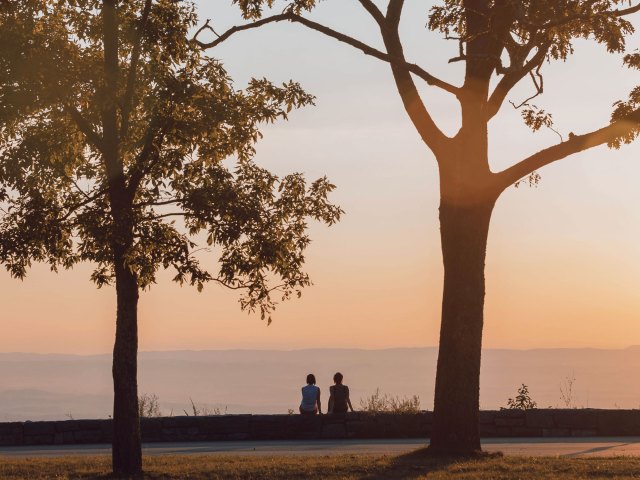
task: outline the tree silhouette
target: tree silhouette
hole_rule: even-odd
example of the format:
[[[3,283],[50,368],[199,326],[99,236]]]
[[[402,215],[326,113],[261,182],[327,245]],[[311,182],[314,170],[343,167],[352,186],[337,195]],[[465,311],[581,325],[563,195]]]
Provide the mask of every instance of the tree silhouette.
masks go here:
[[[3,3],[0,8],[0,168],[1,191],[0,256],[13,276],[22,278],[33,261],[48,262],[53,270],[87,260],[97,265],[91,277],[98,287],[114,283],[117,296],[116,334],[113,355],[114,408],[113,469],[118,474],[136,474],[142,470],[137,383],[137,307],[139,291],[151,287],[160,268],[176,270],[175,281],[201,288],[211,281],[242,292],[241,308],[259,311],[268,321],[276,302],[299,294],[311,281],[303,270],[304,252],[310,241],[305,231],[310,217],[330,225],[338,220],[342,211],[326,199],[334,187],[324,177],[309,184],[298,173],[279,178],[252,162],[255,142],[261,137],[258,124],[287,118],[288,111],[314,102],[294,81],[278,86],[264,79],[252,79],[244,91],[235,89],[220,62],[204,56],[187,34],[197,21],[194,4],[169,0],[77,0],[73,1],[29,0]],[[202,249],[215,249],[210,269],[203,265]]]
[[[434,407],[434,420],[430,449],[437,453],[469,453],[480,449],[478,420],[481,349],[485,287],[484,269],[488,230],[494,204],[506,188],[524,179],[536,182],[540,168],[578,152],[604,144],[617,148],[634,140],[640,131],[640,87],[633,90],[626,100],[616,104],[609,123],[597,130],[568,138],[519,161],[501,172],[491,172],[488,155],[488,124],[500,111],[512,89],[524,80],[533,79],[535,96],[543,92],[542,73],[545,63],[565,59],[573,53],[572,41],[582,37],[604,45],[610,54],[625,54],[625,38],[635,30],[628,17],[640,10],[640,5],[624,0],[444,0],[431,7],[428,16],[428,28],[458,42],[460,52],[450,62],[465,62],[464,78],[459,85],[447,82],[405,58],[399,27],[405,0],[356,0],[378,26],[384,46],[381,50],[304,16],[316,6],[316,0],[291,0],[281,13],[269,16],[264,13],[277,3],[273,0],[234,0],[249,23],[233,27],[209,42],[199,41],[203,48],[217,45],[238,32],[274,22],[296,23],[350,46],[369,56],[388,63],[404,108],[425,145],[436,157],[440,176],[440,220],[444,275],[442,312]],[[444,134],[423,102],[415,81],[424,81],[428,85],[452,95],[460,103],[461,125],[456,134],[450,137]],[[553,128],[551,116],[527,102],[519,104],[525,124],[535,130],[545,126]],[[640,53],[624,55],[624,63],[629,67],[640,69]]]

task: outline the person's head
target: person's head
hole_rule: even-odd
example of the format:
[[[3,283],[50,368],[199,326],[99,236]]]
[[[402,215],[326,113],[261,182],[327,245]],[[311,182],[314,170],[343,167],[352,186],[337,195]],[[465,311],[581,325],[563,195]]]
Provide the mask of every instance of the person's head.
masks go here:
[[[343,379],[343,375],[339,372],[337,372],[333,377],[334,383],[339,384],[341,384]]]
[[[306,378],[306,381],[308,385],[314,385],[316,384],[316,380],[314,375],[312,374],[308,374]]]

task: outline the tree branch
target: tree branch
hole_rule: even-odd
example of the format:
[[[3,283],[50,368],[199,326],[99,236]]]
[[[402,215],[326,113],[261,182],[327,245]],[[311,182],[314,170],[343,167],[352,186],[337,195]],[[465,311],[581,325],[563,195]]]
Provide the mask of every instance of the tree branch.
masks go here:
[[[287,21],[291,19],[291,14],[287,13],[266,17],[251,23],[232,27],[226,31],[221,35],[219,35],[213,30],[209,24],[209,20],[197,31],[192,39],[192,41],[202,48],[206,49],[215,47],[226,40],[234,34],[241,31],[257,28],[266,24],[283,21]],[[211,42],[203,42],[197,39],[198,35],[205,30],[211,31],[218,37]]]
[[[155,220],[168,217],[173,217],[178,216],[186,218],[192,217],[194,216],[190,214],[185,212],[170,212],[172,213],[168,213],[156,215],[145,217],[145,220]]]
[[[541,46],[533,57],[519,68],[504,75],[491,94],[488,101],[487,116],[488,120],[494,117],[498,112],[511,89],[535,68],[542,64],[546,56],[550,43],[546,43]]]
[[[152,3],[152,0],[146,0],[140,20],[140,23],[136,31],[127,78],[126,88],[122,103],[120,138],[124,139],[128,133],[130,112],[132,108],[135,83],[136,79],[136,73],[142,49],[142,39],[149,15]]]
[[[416,64],[407,62],[406,59],[385,53],[345,34],[336,31],[323,25],[290,12],[285,13],[264,18],[255,22],[239,26],[234,26],[222,34],[214,41],[207,43],[199,41],[195,36],[192,40],[202,48],[212,48],[226,40],[235,33],[245,30],[256,28],[262,25],[275,22],[288,21],[295,23],[299,23],[311,29],[349,45],[361,51],[366,55],[371,56],[380,60],[402,67],[422,79],[428,84],[442,89],[457,96],[460,89],[432,75]],[[211,28],[206,25],[199,30],[200,31],[206,27]]]
[[[613,11],[612,14],[618,17],[624,16],[639,12],[640,10],[640,3],[636,5],[629,7],[625,9]]]
[[[404,0],[390,0],[387,9],[386,16],[386,20],[388,24],[393,30],[398,28],[401,15],[404,5]]]
[[[73,106],[65,104],[64,109],[74,122],[78,128],[85,136],[91,145],[93,145],[99,152],[103,152],[103,140],[97,132],[93,128],[89,122],[84,118],[80,111]]]
[[[67,219],[80,208],[90,204],[99,198],[107,192],[107,187],[103,187],[97,191],[92,195],[82,192],[86,198],[82,201],[76,204],[71,206],[66,214],[62,217],[62,221]]]
[[[155,144],[158,138],[161,144],[168,126],[166,125],[159,130],[155,116],[151,121],[144,138],[143,146],[141,150],[138,154],[131,168],[131,172],[127,189],[132,198],[135,197],[135,193],[140,185],[141,181],[148,172],[152,166],[150,164],[147,169],[145,166],[154,151],[158,152],[159,146]]]
[[[398,93],[399,93],[405,109],[415,127],[425,144],[436,154],[436,158],[440,158],[439,154],[445,146],[448,139],[435,123],[422,100],[409,70],[394,62],[391,67]],[[386,28],[381,29],[385,46],[391,57],[398,58],[404,61],[404,54],[399,34],[399,21],[404,0],[390,0],[387,12]]]
[[[614,122],[607,126],[600,129],[583,135],[571,136],[569,140],[540,151],[501,172],[496,175],[503,189],[541,168],[547,165],[576,153],[610,142],[640,127],[640,109],[637,109],[624,119]]]
[[[384,27],[386,21],[385,17],[378,7],[375,4],[372,0],[358,0],[359,2],[368,12],[371,15],[381,28]]]
[[[165,206],[167,205],[179,203],[183,201],[183,199],[177,198],[173,198],[175,199],[170,199],[161,201],[143,202],[134,204],[133,206],[135,207],[156,206]]]

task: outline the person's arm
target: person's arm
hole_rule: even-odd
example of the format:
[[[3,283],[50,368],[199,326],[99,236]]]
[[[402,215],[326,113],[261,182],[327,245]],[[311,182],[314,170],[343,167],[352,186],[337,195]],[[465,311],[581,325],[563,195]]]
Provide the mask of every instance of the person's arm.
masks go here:
[[[352,413],[354,410],[351,403],[349,393],[349,389],[346,385],[345,387],[346,393],[346,401]]]
[[[318,389],[317,399],[318,413],[321,414],[322,414],[321,407],[321,392],[319,388]]]
[[[332,414],[333,412],[333,401],[334,403],[333,396],[333,391],[334,387],[332,385],[330,388],[330,397],[329,397],[327,413]]]

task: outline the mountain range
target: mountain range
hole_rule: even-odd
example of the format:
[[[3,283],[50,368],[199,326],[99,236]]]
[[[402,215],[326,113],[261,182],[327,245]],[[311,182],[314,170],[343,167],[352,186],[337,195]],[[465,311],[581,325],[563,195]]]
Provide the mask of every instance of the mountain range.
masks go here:
[[[437,351],[435,347],[374,350],[352,349],[314,349],[283,351],[269,350],[228,350],[141,352],[139,356],[139,393],[157,396],[163,414],[184,415],[184,411],[191,412],[191,400],[198,407],[230,413],[286,413],[290,409],[297,410],[301,388],[308,373],[314,373],[322,390],[324,406],[328,398],[328,388],[336,371],[341,371],[350,390],[354,407],[376,391],[400,397],[418,395],[423,409],[432,409]],[[636,381],[640,367],[640,346],[616,350],[594,349],[542,349],[526,350],[484,349],[481,382],[481,409],[495,409],[506,405],[508,398],[515,396],[521,384],[527,384],[531,397],[542,407],[640,408],[640,382]],[[107,418],[111,412],[112,393],[110,354],[89,356],[52,354],[0,353],[0,421],[82,418]]]

